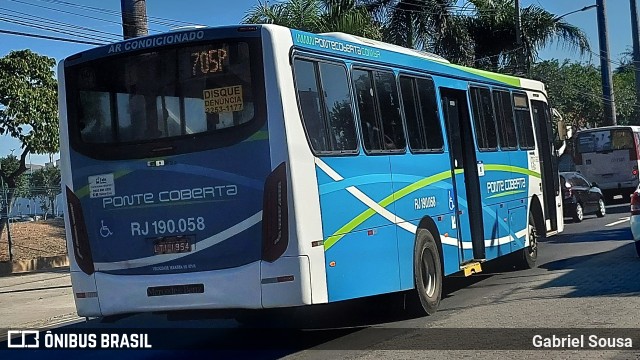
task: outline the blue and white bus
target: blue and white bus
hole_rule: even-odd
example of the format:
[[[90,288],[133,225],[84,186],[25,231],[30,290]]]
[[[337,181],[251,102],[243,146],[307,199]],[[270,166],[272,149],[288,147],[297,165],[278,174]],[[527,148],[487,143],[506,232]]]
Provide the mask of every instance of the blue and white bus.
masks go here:
[[[413,289],[417,306],[430,315],[438,308],[444,275],[479,272],[483,262],[513,253],[522,266],[535,266],[538,239],[563,230],[561,200],[552,140],[550,112],[543,83],[458,66],[434,55],[343,34],[316,35],[271,25],[192,29],[128,40],[79,53],[60,62],[59,69],[63,187],[66,204],[66,227],[73,291],[79,315],[89,317],[138,312],[235,308],[254,309],[319,304]]]

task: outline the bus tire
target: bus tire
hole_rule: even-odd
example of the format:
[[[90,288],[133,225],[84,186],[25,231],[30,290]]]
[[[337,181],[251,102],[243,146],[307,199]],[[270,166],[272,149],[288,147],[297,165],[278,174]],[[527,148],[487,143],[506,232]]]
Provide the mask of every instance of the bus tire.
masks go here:
[[[520,265],[520,268],[525,269],[530,269],[535,268],[537,259],[538,251],[538,242],[539,238],[538,229],[537,230],[535,219],[532,213],[529,213],[528,228],[529,245],[522,249]]]
[[[640,240],[636,240],[638,241],[635,241],[635,246],[637,255],[640,257]]]
[[[442,281],[443,275],[442,264],[437,244],[432,234],[427,229],[418,229],[416,236],[416,242],[414,250],[414,278],[416,305],[414,309],[423,314],[432,315],[436,312],[440,302],[442,293]]]

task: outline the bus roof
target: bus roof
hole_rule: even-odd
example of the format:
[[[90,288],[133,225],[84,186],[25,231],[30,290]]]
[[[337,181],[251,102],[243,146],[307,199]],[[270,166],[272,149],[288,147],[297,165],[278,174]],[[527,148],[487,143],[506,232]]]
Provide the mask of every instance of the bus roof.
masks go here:
[[[296,42],[296,34],[310,35],[310,36],[337,40],[344,42],[361,45],[394,53],[406,55],[433,63],[441,66],[445,66],[452,70],[457,70],[467,74],[470,77],[479,77],[486,80],[524,89],[533,91],[540,92],[546,95],[545,85],[539,81],[473,68],[459,65],[451,63],[446,59],[436,54],[404,47],[380,41],[339,32],[334,32],[317,34],[309,33],[292,29],[294,37],[294,43],[305,46],[312,45],[308,43],[300,42]],[[266,27],[280,27],[277,25],[262,25]],[[327,50],[326,48],[321,50]]]
[[[330,32],[328,33],[321,33],[320,35],[331,37],[342,40],[357,43],[365,44],[387,50],[406,54],[408,55],[421,57],[429,60],[441,62],[449,64],[450,62],[445,58],[433,53],[407,48],[397,45],[353,35],[340,32]]]
[[[640,132],[640,126],[630,125],[614,125],[612,126],[607,126],[599,127],[595,128],[583,129],[577,131],[576,134],[577,135],[581,133],[585,133],[598,131],[609,130],[630,129],[634,132]]]

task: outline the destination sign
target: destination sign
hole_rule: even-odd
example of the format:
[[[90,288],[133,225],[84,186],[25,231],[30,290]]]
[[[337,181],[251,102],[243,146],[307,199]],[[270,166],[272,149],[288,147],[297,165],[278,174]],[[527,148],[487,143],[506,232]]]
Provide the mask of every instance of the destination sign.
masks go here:
[[[191,53],[192,63],[192,75],[195,76],[221,72],[225,71],[228,65],[228,49],[226,45],[221,47],[212,49],[203,49],[203,50]]]

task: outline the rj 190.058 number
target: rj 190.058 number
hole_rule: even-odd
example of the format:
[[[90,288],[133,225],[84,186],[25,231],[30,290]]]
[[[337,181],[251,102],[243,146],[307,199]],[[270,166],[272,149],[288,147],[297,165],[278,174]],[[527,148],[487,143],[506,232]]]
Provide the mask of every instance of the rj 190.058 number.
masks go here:
[[[206,228],[205,222],[203,217],[191,217],[187,218],[182,218],[175,220],[171,219],[167,220],[158,220],[150,222],[146,221],[142,222],[131,222],[131,235],[134,236],[158,235],[180,233],[192,232],[197,230],[201,231]]]

